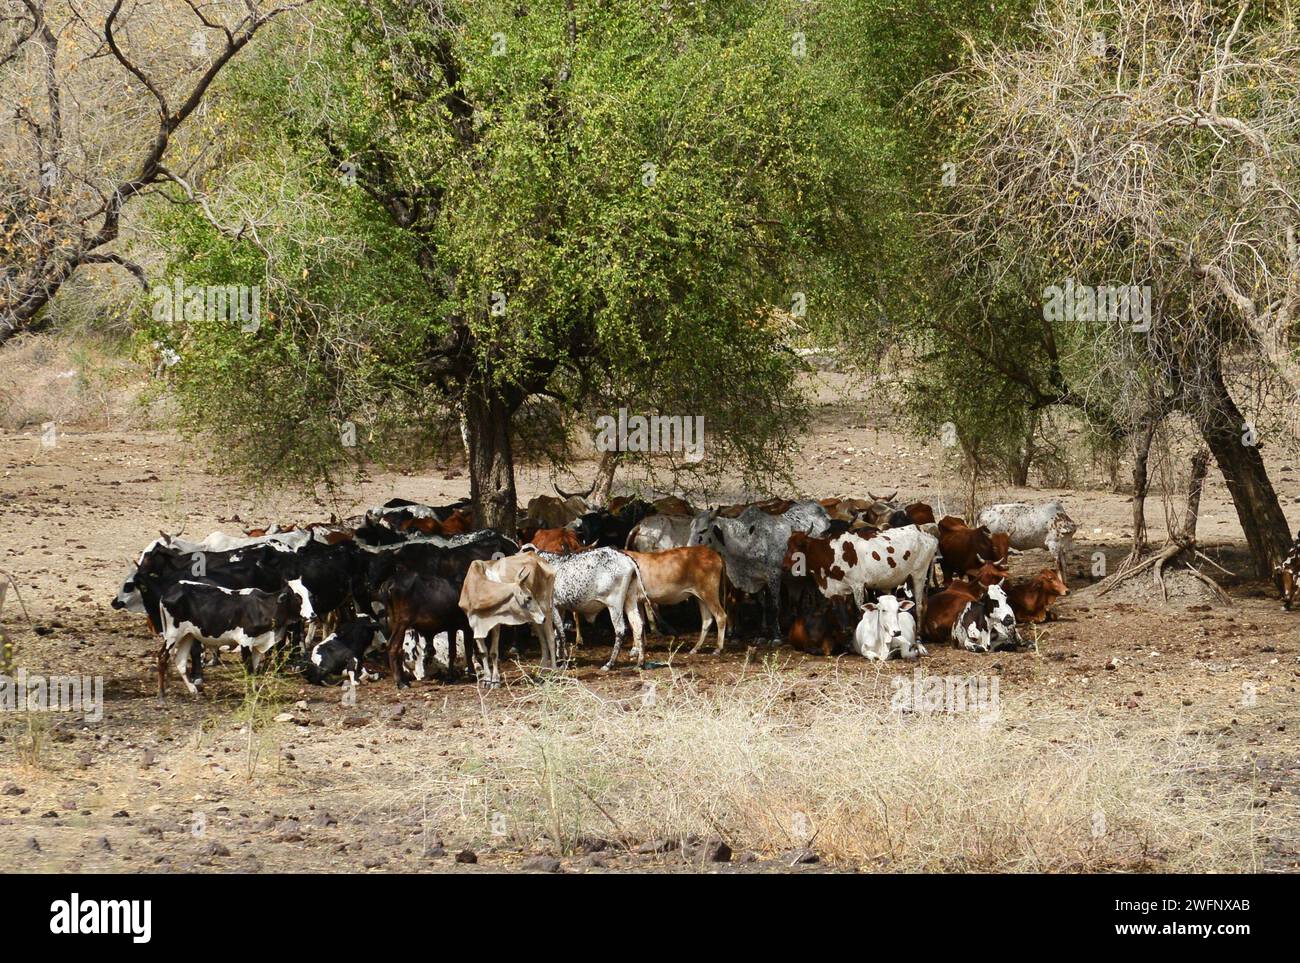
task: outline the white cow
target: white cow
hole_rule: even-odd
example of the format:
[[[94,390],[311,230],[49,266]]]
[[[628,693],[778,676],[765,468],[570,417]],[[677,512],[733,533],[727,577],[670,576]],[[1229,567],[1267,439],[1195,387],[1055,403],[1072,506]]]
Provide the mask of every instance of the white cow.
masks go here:
[[[925,647],[916,643],[916,622],[912,613],[913,603],[909,600],[901,601],[891,593],[882,596],[874,603],[868,603],[864,608],[863,615],[855,631],[852,643],[853,650],[866,659],[884,661],[895,655],[908,660],[927,654]]]
[[[625,548],[641,552],[652,552],[688,546],[693,516],[654,514],[645,518],[630,531]]]
[[[1045,548],[1053,557],[1062,580],[1066,578],[1065,562],[1072,545],[1072,537],[1078,526],[1068,515],[1059,499],[1035,506],[1024,503],[1003,503],[990,506],[979,513],[976,524],[987,527],[990,533],[1005,533],[1009,535],[1011,547],[1018,550]]]

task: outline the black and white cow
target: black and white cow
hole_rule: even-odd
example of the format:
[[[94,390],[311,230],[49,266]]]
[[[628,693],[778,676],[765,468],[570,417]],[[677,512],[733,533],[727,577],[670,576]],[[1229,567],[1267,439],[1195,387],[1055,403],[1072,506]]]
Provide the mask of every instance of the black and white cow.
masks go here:
[[[1300,531],[1298,531],[1288,555],[1274,567],[1274,578],[1285,610],[1290,610],[1300,589]]]
[[[160,601],[162,644],[158,659],[159,695],[164,695],[167,655],[171,656],[173,663],[190,693],[197,694],[198,690],[188,673],[191,648],[195,642],[213,648],[229,645],[247,651],[252,667],[256,672],[265,653],[283,640],[287,631],[300,621],[298,599],[291,591],[267,592],[255,588],[231,589],[205,582],[180,580],[166,590]]]
[[[366,654],[372,647],[384,647],[388,641],[379,623],[367,616],[340,625],[336,631],[315,645],[310,651],[303,673],[304,677],[313,684],[323,685],[337,678],[346,676],[349,683],[355,685],[360,681],[379,677],[369,675],[364,668],[363,661]]]
[[[953,625],[952,636],[954,645],[972,651],[984,652],[1015,648],[1019,643],[1014,613],[1010,606],[1005,590],[1000,585],[990,585],[982,599],[966,603]]]

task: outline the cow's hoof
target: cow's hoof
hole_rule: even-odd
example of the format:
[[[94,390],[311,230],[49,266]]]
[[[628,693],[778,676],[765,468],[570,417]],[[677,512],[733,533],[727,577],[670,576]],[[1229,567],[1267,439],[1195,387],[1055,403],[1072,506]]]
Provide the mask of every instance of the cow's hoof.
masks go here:
[[[601,666],[600,671],[605,672],[609,672],[613,667],[613,663],[606,663]]]
[[[780,648],[784,643],[784,639],[780,638],[772,638],[769,644],[774,648]]]

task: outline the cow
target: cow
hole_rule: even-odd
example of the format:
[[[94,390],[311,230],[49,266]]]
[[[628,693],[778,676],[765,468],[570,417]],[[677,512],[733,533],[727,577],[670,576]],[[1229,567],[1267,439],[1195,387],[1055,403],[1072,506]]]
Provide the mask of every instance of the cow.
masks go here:
[[[664,515],[677,516],[684,516],[688,518],[693,518],[697,512],[689,503],[677,496],[665,496],[654,500],[651,504],[655,513]]]
[[[624,548],[632,530],[645,518],[653,513],[653,507],[648,503],[635,498],[626,502],[617,510],[591,512],[583,515],[569,525],[583,544],[598,547]]]
[[[763,615],[764,631],[774,646],[780,646],[780,591],[783,559],[792,530],[790,523],[782,516],[771,515],[758,508],[750,507],[737,518],[727,518],[712,510],[700,513],[692,522],[689,544],[704,545],[718,552],[724,560],[728,581],[741,591],[749,593],[764,593]]]
[[[983,587],[1000,584],[1010,575],[1010,570],[1002,563],[995,561],[986,561],[979,568],[966,571],[965,575],[970,581]]]
[[[580,643],[579,619],[584,616],[591,620],[602,611],[608,611],[615,633],[615,639],[609,661],[602,666],[602,671],[609,671],[616,663],[627,627],[631,628],[633,643],[631,655],[640,667],[644,665],[644,650],[639,605],[646,598],[637,565],[626,553],[610,548],[598,548],[577,554],[564,556],[541,552],[535,553],[554,570],[552,602],[553,622],[561,651],[566,650],[562,612],[574,613],[575,631]]]
[[[465,613],[459,605],[460,587],[450,580],[436,575],[419,576],[407,570],[401,570],[385,582],[380,591],[388,623],[388,665],[398,688],[409,686],[402,656],[407,633],[410,629],[429,640],[441,632],[446,632],[448,639],[448,671],[455,674],[455,636],[460,633],[468,667],[472,660],[469,645],[471,629]]]
[[[903,509],[909,517],[910,523],[918,525],[934,524],[936,520],[932,508],[928,504],[921,502],[915,502],[908,505]]]
[[[858,606],[865,604],[865,592],[869,589],[888,591],[908,583],[917,602],[917,619],[924,620],[925,587],[938,547],[938,539],[914,526],[895,529],[888,529],[868,539],[851,532],[830,539],[819,539],[794,532],[789,539],[785,557],[793,566],[800,561],[823,595],[829,598],[851,594]]]
[[[883,594],[875,602],[866,604],[853,637],[853,650],[868,660],[886,661],[895,654],[909,661],[927,653],[924,647],[916,643],[916,621],[912,614],[913,602],[909,600],[901,601],[893,594]]]
[[[811,536],[821,536],[829,529],[831,520],[826,509],[816,501],[806,500],[793,503],[780,514],[794,531],[806,533]]]
[[[1297,594],[1300,590],[1300,531],[1297,531],[1296,537],[1288,554],[1283,560],[1275,565],[1273,572],[1275,585],[1279,592],[1284,610],[1290,611]]]
[[[562,492],[557,485],[556,490],[558,497],[549,495],[539,495],[530,500],[526,509],[526,523],[541,528],[563,528],[590,510],[587,500],[591,490],[584,494],[570,494]]]
[[[1011,585],[1007,591],[1008,600],[1014,612],[1018,622],[1040,623],[1054,618],[1050,610],[1058,598],[1069,594],[1068,588],[1056,570],[1046,567],[1036,576],[1026,581]]]
[[[712,625],[716,622],[718,639],[714,654],[719,656],[724,650],[728,619],[725,604],[726,575],[722,557],[711,549],[701,546],[688,546],[650,553],[626,552],[636,565],[647,601],[646,609],[652,626],[658,631],[654,614],[654,605],[672,605],[693,597],[698,605],[701,621],[700,637],[689,654],[698,654]]]
[[[318,542],[311,542],[296,551],[289,553],[267,554],[263,564],[278,575],[283,582],[298,597],[304,626],[303,652],[308,649],[318,629],[324,635],[335,627],[340,612],[353,601],[354,574],[358,571],[360,550],[351,542],[331,546]]]
[[[1019,643],[1016,627],[1015,616],[1008,602],[1006,593],[999,585],[989,586],[983,598],[967,601],[952,627],[952,639],[954,647],[963,647],[970,651],[984,652],[1016,647]]]
[[[555,528],[553,529],[539,529],[532,533],[526,544],[531,545],[539,550],[557,554],[566,554],[582,551],[588,547],[582,540],[577,532],[569,528]]]
[[[431,515],[414,516],[406,518],[399,523],[398,530],[405,532],[418,532],[424,535],[452,536],[466,533],[474,530],[474,516],[471,510],[458,508],[444,519]]]
[[[553,636],[551,621],[554,572],[538,555],[527,553],[490,561],[479,559],[470,564],[461,587],[459,606],[465,614],[475,640],[478,683],[491,687],[500,686],[499,655],[499,634],[501,625],[530,625],[542,644],[542,666],[554,666]]]
[[[979,513],[977,523],[993,533],[1007,533],[1010,548],[1020,550],[1044,548],[1053,556],[1058,572],[1064,582],[1066,572],[1065,563],[1077,526],[1065,511],[1060,500],[1053,500],[1037,506],[1021,503],[1005,503],[992,505]]]
[[[968,603],[980,600],[984,594],[984,588],[961,579],[953,579],[940,591],[930,594],[926,601],[926,613],[919,621],[922,639],[933,644],[951,643],[955,623]]]
[[[799,650],[828,657],[849,647],[861,613],[850,599],[846,598],[821,599],[821,603],[795,615],[786,633],[787,638],[791,645]]]
[[[373,618],[364,617],[341,624],[337,630],[318,643],[311,649],[303,670],[304,677],[312,684],[323,685],[337,677],[346,676],[350,685],[379,676],[372,676],[364,669],[363,658],[372,646],[385,646],[387,640],[381,626]]]
[[[651,552],[686,546],[689,542],[693,518],[672,514],[661,513],[647,516],[630,531],[625,545],[627,549],[643,552]]]
[[[857,512],[859,518],[867,524],[879,529],[891,527],[891,520],[901,508],[892,501],[898,495],[896,491],[887,496],[880,497],[868,492],[870,502]]]
[[[985,561],[995,559],[995,549],[988,529],[984,527],[975,528],[968,525],[960,518],[953,516],[946,516],[938,522],[939,558],[940,567],[946,579],[950,580],[980,568]]]
[[[283,640],[286,633],[299,619],[298,600],[291,591],[268,592],[253,588],[231,589],[209,583],[182,579],[170,586],[160,600],[162,647],[157,658],[159,696],[165,695],[166,657],[171,655],[175,667],[191,695],[198,695],[198,687],[188,674],[191,650],[194,642],[210,648],[231,645],[247,650],[253,670],[257,670],[265,653]]]

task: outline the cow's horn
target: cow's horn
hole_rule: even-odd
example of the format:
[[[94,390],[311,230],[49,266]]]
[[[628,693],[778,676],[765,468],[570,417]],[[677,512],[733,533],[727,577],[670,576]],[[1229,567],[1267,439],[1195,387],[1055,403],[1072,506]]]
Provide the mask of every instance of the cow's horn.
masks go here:
[[[575,493],[568,493],[558,488],[558,483],[553,483],[554,490],[563,498],[568,499],[577,496],[577,497],[588,498],[594,490],[595,484],[594,480],[587,492],[583,493],[573,492]]]

